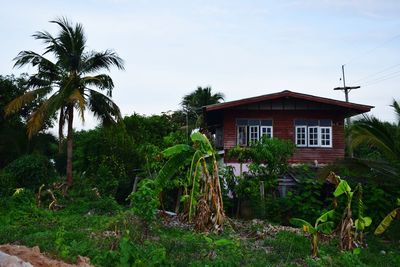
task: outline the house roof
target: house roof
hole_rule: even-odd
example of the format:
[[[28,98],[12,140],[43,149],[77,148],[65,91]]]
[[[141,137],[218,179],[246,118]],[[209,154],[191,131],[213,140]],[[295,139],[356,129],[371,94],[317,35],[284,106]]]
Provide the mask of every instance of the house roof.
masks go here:
[[[351,109],[353,114],[358,114],[370,111],[374,106],[365,105],[348,102],[332,99],[311,95],[285,90],[285,91],[248,98],[216,104],[210,105],[204,107],[206,112],[215,111],[233,108],[240,106],[258,103],[260,102],[280,99],[283,98],[292,98],[324,104],[332,105],[346,109]]]

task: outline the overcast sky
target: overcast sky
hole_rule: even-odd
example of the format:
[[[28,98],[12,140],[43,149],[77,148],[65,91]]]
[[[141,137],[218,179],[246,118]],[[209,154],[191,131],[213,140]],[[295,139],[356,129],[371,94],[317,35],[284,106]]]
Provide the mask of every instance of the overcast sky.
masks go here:
[[[135,112],[149,115],[178,109],[182,96],[192,91],[198,86],[211,86],[215,92],[224,92],[227,101],[287,90],[343,100],[345,95],[339,91],[333,91],[333,87],[342,86],[341,65],[346,63],[346,86],[362,85],[361,89],[352,91],[349,101],[376,106],[371,113],[384,120],[394,121],[394,113],[389,106],[394,98],[399,100],[400,78],[400,1],[341,1],[252,1],[248,0],[206,1],[185,0],[151,1],[139,0],[21,1],[5,1],[1,4],[0,17],[1,48],[0,53],[0,75],[35,71],[31,68],[13,69],[13,58],[22,50],[43,51],[43,45],[30,36],[36,31],[46,30],[56,35],[57,27],[47,21],[63,16],[83,24],[88,40],[88,49],[98,50],[113,49],[125,60],[126,71],[112,70],[111,75],[115,84],[113,95],[115,101],[120,107],[123,115],[129,115]],[[85,129],[93,127],[96,123],[92,118],[86,118]],[[81,129],[80,122],[74,126]]]

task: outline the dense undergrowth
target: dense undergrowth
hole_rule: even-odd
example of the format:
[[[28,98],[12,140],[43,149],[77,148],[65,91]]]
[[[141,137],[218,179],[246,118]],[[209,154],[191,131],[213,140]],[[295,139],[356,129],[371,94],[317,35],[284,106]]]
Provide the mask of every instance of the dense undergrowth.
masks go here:
[[[41,208],[36,208],[33,194],[28,191],[23,191],[13,197],[1,198],[0,221],[0,243],[10,243],[31,246],[39,246],[41,250],[57,258],[72,262],[80,255],[89,257],[94,265],[99,266],[400,266],[400,246],[398,242],[375,237],[367,233],[368,248],[363,249],[359,255],[338,251],[338,241],[334,239],[321,242],[319,259],[313,259],[309,256],[310,252],[309,242],[305,237],[289,232],[281,231],[274,235],[268,235],[261,239],[248,234],[260,230],[249,221],[248,228],[235,230],[227,225],[222,235],[197,233],[187,228],[166,226],[159,217],[152,225],[150,233],[144,237],[140,222],[128,208],[120,206],[111,198],[105,197],[99,198],[88,192],[83,198],[73,194],[59,203],[66,207],[57,211],[49,211],[45,205]],[[398,229],[395,224],[385,236],[392,236]]]

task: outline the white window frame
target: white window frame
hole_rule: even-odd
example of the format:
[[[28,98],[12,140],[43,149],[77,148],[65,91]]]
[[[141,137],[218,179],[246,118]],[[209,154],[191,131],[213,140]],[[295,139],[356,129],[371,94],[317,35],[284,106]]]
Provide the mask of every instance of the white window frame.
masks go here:
[[[303,126],[303,125],[301,126],[295,126],[295,143],[297,147],[307,147],[308,141],[308,137],[307,139],[308,135],[307,126]],[[299,139],[298,138],[298,130],[300,129],[304,129],[304,144],[298,144]]]
[[[320,126],[319,129],[320,135],[319,133],[320,139],[319,137],[320,141],[320,147],[330,147],[331,149],[332,145],[332,127],[330,126]],[[323,129],[328,130],[329,130],[329,139],[324,139],[325,141],[329,141],[329,145],[323,145],[322,132]],[[326,135],[327,133],[325,132],[324,134]]]
[[[271,126],[260,126],[260,138],[261,138],[265,135],[267,135],[268,138],[273,138],[273,127]],[[268,130],[270,130],[270,136],[268,136],[269,132],[268,134]],[[263,131],[265,128],[265,134]]]
[[[242,146],[247,146],[248,144],[248,134],[247,125],[237,125],[237,145]],[[244,145],[243,143],[240,143],[240,136],[239,131],[240,133],[240,128],[244,128],[245,135],[246,135],[245,141]]]
[[[249,125],[249,132],[248,136],[249,138],[249,142],[250,144],[259,141],[260,137],[260,130],[258,125]],[[254,139],[252,136],[254,133],[256,136]],[[254,131],[255,130],[257,131]]]
[[[308,126],[307,131],[307,146],[310,147],[320,147],[320,134],[319,126]],[[311,138],[310,139],[311,135],[315,135],[316,133],[316,144],[312,144],[311,141],[315,141],[315,139]]]

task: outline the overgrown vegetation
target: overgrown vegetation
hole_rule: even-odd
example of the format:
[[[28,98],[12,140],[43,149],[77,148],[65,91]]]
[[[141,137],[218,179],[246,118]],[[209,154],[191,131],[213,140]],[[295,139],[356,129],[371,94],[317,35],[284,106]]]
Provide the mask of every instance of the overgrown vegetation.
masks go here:
[[[398,197],[400,161],[400,121],[394,123],[382,122],[375,118],[366,117],[349,128],[353,136],[354,159],[346,159],[338,164],[319,169],[309,164],[289,166],[288,161],[296,149],[291,141],[265,137],[247,147],[234,147],[226,156],[240,163],[239,170],[219,164],[220,157],[210,141],[201,109],[205,105],[219,103],[224,94],[212,92],[210,87],[199,88],[183,97],[181,110],[150,116],[135,114],[121,119],[118,108],[110,98],[114,86],[109,75],[90,76],[97,70],[114,66],[122,68],[122,61],[113,51],[84,53],[85,40],[81,24],[73,26],[66,19],[54,21],[62,30],[55,38],[46,32],[35,33],[34,38],[46,41],[48,51],[56,55],[56,62],[52,63],[41,55],[28,51],[22,51],[16,59],[16,66],[28,65],[39,66],[38,72],[31,76],[0,76],[0,242],[36,246],[50,255],[73,263],[78,255],[88,256],[96,266],[400,266],[400,247],[399,202]],[[77,110],[82,117],[86,107],[102,119],[102,124],[95,129],[74,132],[72,128],[73,114]],[[58,115],[59,139],[46,132],[54,123]],[[281,178],[292,179],[292,186],[278,186]],[[289,227],[290,222],[302,228],[307,238],[299,235],[297,229]],[[67,142],[63,142],[63,125],[68,124]],[[106,91],[106,96],[92,90],[91,85]],[[399,104],[395,100],[392,105],[400,117]],[[311,242],[311,256],[308,250],[309,238]],[[69,190],[67,195],[65,185],[67,180]],[[72,136],[75,146],[72,151]]]
[[[319,241],[319,258],[313,259],[309,253],[309,241],[298,234],[282,231],[268,235],[261,240],[256,237],[260,229],[252,226],[252,222],[247,222],[248,228],[238,228],[234,231],[227,228],[221,235],[199,233],[182,226],[171,226],[167,218],[162,222],[158,219],[153,221],[149,235],[143,239],[139,218],[129,209],[120,206],[106,197],[99,199],[91,189],[79,194],[72,189],[69,194],[74,195],[74,201],[60,198],[65,208],[58,211],[51,211],[46,208],[36,208],[33,194],[27,190],[11,197],[1,199],[0,220],[0,243],[17,243],[32,246],[39,246],[41,250],[70,262],[74,262],[78,254],[90,257],[92,263],[97,266],[189,266],[277,266],[303,265],[312,266],[397,266],[400,262],[400,249],[392,243],[383,242],[373,236],[367,236],[368,247],[357,255],[350,252],[342,253],[338,251],[338,239],[329,240],[323,239]],[[77,177],[76,182],[80,183],[81,178]]]

